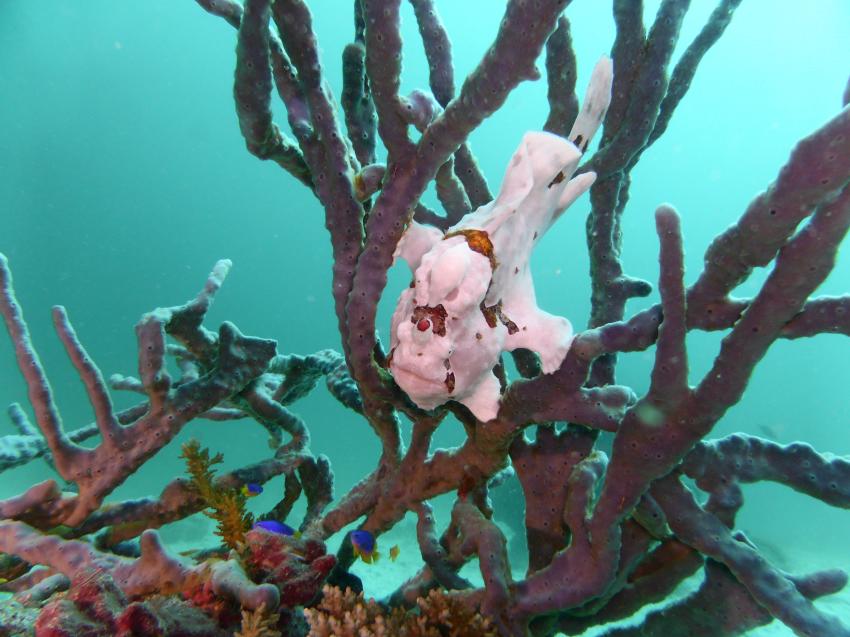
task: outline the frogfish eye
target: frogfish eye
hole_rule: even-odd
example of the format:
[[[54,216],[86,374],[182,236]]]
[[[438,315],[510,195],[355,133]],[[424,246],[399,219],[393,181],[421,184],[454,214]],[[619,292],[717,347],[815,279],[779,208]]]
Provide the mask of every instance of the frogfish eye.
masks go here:
[[[430,320],[423,318],[417,322],[416,326],[419,331],[423,332],[428,330],[431,326]]]

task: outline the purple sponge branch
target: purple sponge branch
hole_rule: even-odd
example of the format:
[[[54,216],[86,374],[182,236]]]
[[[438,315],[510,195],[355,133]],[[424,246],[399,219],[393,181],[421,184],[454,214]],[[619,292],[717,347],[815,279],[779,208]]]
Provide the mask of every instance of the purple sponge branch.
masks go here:
[[[774,269],[755,301],[725,339],[713,367],[692,394],[679,390],[677,404],[661,404],[654,398],[655,384],[647,396],[629,411],[615,439],[611,465],[594,514],[594,526],[597,538],[619,520],[649,483],[669,471],[700,438],[707,434],[727,409],[738,401],[755,365],[786,323],[793,317],[832,267],[835,253],[850,223],[850,195],[845,191],[838,198],[819,209],[808,225],[781,250]],[[665,366],[669,369],[672,361],[657,356],[653,372],[654,381]],[[681,348],[674,358],[685,356]]]
[[[280,0],[272,5],[272,13],[283,43],[259,27],[243,31],[239,38],[245,51],[243,65],[271,60],[274,82],[286,106],[290,124],[303,151],[316,193],[326,210],[326,225],[331,235],[334,252],[334,277],[333,290],[340,332],[343,337],[343,345],[347,348],[347,328],[344,307],[351,288],[354,264],[361,245],[363,208],[354,196],[353,177],[359,167],[356,158],[342,135],[319,64],[316,39],[312,32],[310,11],[303,2]],[[237,70],[237,77],[251,77],[253,72]]]
[[[454,77],[451,42],[440,17],[434,0],[410,0],[422,39],[426,57],[429,67],[429,85],[436,100],[444,108],[455,95]]]
[[[8,409],[10,420],[21,431],[21,435],[9,435],[0,437],[0,472],[25,464],[39,457],[43,457],[51,463],[50,451],[43,437],[30,422],[22,408],[17,403],[13,403]],[[68,439],[74,443],[82,442],[97,435],[99,431],[94,423],[68,433]],[[118,422],[130,422],[136,419],[148,408],[144,404],[117,414]]]
[[[403,156],[411,152],[413,146],[408,134],[407,124],[402,113],[403,108],[399,95],[400,78],[402,58],[402,45],[400,31],[400,0],[362,0],[363,13],[366,29],[366,65],[370,79],[370,85],[378,119],[378,131],[388,153],[388,164],[392,164]]]
[[[268,27],[270,12],[268,0],[246,0],[240,25],[236,49],[237,59],[234,88],[234,98],[241,131],[250,152],[261,159],[272,159],[306,185],[311,186],[311,175],[301,152],[292,140],[282,133],[272,119],[270,104],[272,77],[269,61]],[[253,44],[265,40],[260,47]]]
[[[83,382],[95,415],[95,421],[102,439],[109,440],[121,435],[123,428],[117,418],[103,378],[98,368],[88,356],[78,338],[62,306],[53,307],[53,319],[56,330],[75,369]],[[150,404],[153,409],[161,409],[162,405],[155,393],[149,390]],[[159,371],[163,369],[162,360],[158,360],[153,364],[146,365],[140,358],[140,372],[144,366]],[[146,389],[150,389],[149,384]]]
[[[825,635],[844,637],[850,636],[850,630],[837,619],[817,610],[802,592],[783,574],[772,566],[750,545],[733,537],[732,533],[719,519],[702,509],[693,498],[692,494],[679,481],[677,475],[673,474],[654,483],[652,489],[654,496],[668,513],[668,520],[678,539],[698,550],[706,556],[724,564],[748,591],[756,602],[777,618],[794,630],[796,634],[806,637],[819,637]]]
[[[662,264],[660,285],[665,319],[659,331],[658,344],[649,395],[642,402],[631,409],[630,414],[642,413],[647,416],[649,412],[657,414],[656,421],[665,410],[676,406],[676,402],[686,397],[687,359],[684,347],[685,329],[685,294],[683,280],[682,238],[679,229],[678,214],[670,207],[661,207],[656,214],[656,221],[661,242],[660,260]],[[579,374],[573,371],[568,377],[565,372],[573,365],[581,364],[581,358],[568,355],[567,359],[558,371],[551,376],[524,382],[515,383],[511,390],[520,394],[509,395],[508,401],[516,399],[517,403],[505,402],[508,410],[512,404],[524,405],[523,414],[532,419],[547,415],[551,419],[562,419],[566,416],[573,422],[589,424],[586,419],[575,418],[576,414],[568,414],[563,412],[535,413],[532,396],[548,396],[547,386],[560,376],[574,379],[579,385],[586,377],[587,361],[582,366],[585,371]],[[563,404],[564,398],[573,394],[562,390],[557,398],[553,398],[554,404]],[[620,431],[634,426],[635,417],[622,423]],[[583,391],[591,391],[611,393],[615,388],[610,386],[600,389]],[[618,420],[610,418],[611,430],[617,430]],[[625,503],[622,492],[618,494],[620,509]],[[628,400],[620,403],[621,409],[633,401]],[[611,524],[607,519],[600,525],[605,528]],[[636,504],[638,493],[634,493],[631,501]],[[528,389],[527,398],[523,399],[523,389]],[[602,502],[608,502],[603,491]],[[598,409],[600,402],[597,396],[596,404]]]
[[[333,272],[333,292],[340,333],[343,337],[343,348],[347,352],[348,328],[345,306],[352,287],[355,263],[361,247],[363,208],[353,195],[353,173],[359,166],[341,131],[331,100],[330,92],[323,77],[318,55],[318,44],[312,30],[312,17],[306,4],[298,0],[279,0],[272,5],[273,17],[284,45],[298,73],[298,83],[309,108],[312,133],[303,132],[299,139],[305,151],[319,198],[326,210],[326,225],[331,235],[334,259]]]
[[[653,403],[673,407],[688,396],[688,362],[685,341],[687,331],[686,318],[686,296],[684,284],[684,257],[679,216],[671,206],[661,206],[656,212],[656,227],[660,242],[659,260],[662,265],[659,280],[663,317],[656,343],[656,359],[652,370],[650,388],[648,396]]]
[[[15,346],[15,352],[19,367],[27,383],[30,402],[35,411],[36,419],[49,447],[54,454],[61,451],[63,460],[62,465],[64,470],[69,471],[70,457],[76,450],[62,428],[61,419],[53,399],[52,390],[33,345],[21,310],[15,298],[11,274],[6,257],[0,253],[0,312],[4,319],[6,327]]]
[[[614,1],[614,13],[617,35],[612,52],[615,71],[611,105],[606,116],[600,148],[587,165],[601,175],[591,190],[592,212],[587,224],[587,237],[591,255],[592,304],[590,322],[593,327],[622,320],[626,303],[630,298],[646,296],[651,289],[646,282],[625,275],[619,257],[622,242],[620,219],[629,197],[630,173],[642,154],[664,131],[675,108],[682,99],[701,60],[729,24],[737,3],[722,0],[675,68],[671,82],[667,82],[667,71],[689,1],[670,0],[662,3],[647,38],[642,21],[642,3]],[[611,353],[594,362],[591,377],[592,385],[613,384],[616,358]]]
[[[472,207],[463,184],[455,173],[455,157],[450,157],[438,170],[435,176],[435,184],[438,198],[446,212],[446,216],[440,227],[447,228],[458,223],[463,216],[471,211]],[[421,91],[415,90],[407,98],[402,101],[406,109],[403,113],[405,121],[414,125],[420,132],[424,132],[432,122],[443,110],[433,97]]]
[[[275,53],[276,39],[254,38],[249,43],[260,51],[271,45],[275,79],[279,92],[287,105],[290,123],[299,139],[314,178],[317,194],[327,210],[326,225],[331,235],[334,252],[333,291],[343,346],[347,353],[349,339],[345,305],[350,294],[355,260],[361,246],[363,209],[356,197],[353,171],[358,169],[357,162],[341,134],[331,102],[330,93],[323,78],[318,55],[318,45],[311,27],[311,15],[306,4],[297,0],[287,1],[281,0],[272,5],[273,16],[287,52],[292,59],[292,67],[282,50]],[[374,417],[370,419],[383,442],[388,458],[394,457],[399,443],[397,424],[390,418]],[[303,113],[301,95],[309,113],[309,122]]]
[[[457,573],[462,563],[450,559],[442,541],[437,539],[433,509],[426,501],[417,506],[418,519],[417,524],[417,537],[423,559],[430,569],[434,581],[449,590],[459,590],[472,588],[472,584]]]
[[[615,39],[610,53],[616,69],[612,89],[612,97],[599,146],[603,147],[610,143],[625,122],[625,113],[630,103],[632,86],[642,63],[646,34],[643,18],[643,3],[626,0],[613,0],[612,5],[614,22],[616,27]]]
[[[612,461],[607,470],[604,484],[590,522],[591,534],[595,548],[574,541],[570,548],[554,558],[549,566],[531,576],[520,586],[522,604],[528,612],[538,613],[552,604],[568,606],[597,595],[595,586],[605,586],[607,572],[612,574],[620,539],[618,524],[637,502],[640,495],[651,481],[664,474],[705,431],[687,435],[685,430],[677,431],[685,421],[683,417],[693,405],[686,387],[687,370],[684,346],[685,324],[685,296],[682,284],[682,255],[677,216],[670,208],[661,208],[656,216],[661,240],[662,277],[661,284],[663,310],[671,322],[662,326],[650,390],[646,397],[630,409],[615,439]],[[597,574],[596,578],[581,578],[583,585],[563,590],[556,600],[543,598],[543,591],[552,590],[559,574],[584,572],[591,567]],[[838,199],[825,216],[837,230],[842,227],[841,203]],[[816,271],[805,283],[806,297],[819,281]],[[829,244],[842,239],[841,231],[830,233]],[[826,248],[821,259],[826,264],[831,263],[832,253]],[[653,462],[648,462],[650,445],[653,450]],[[777,265],[776,272],[781,272],[787,265]]]
[[[726,567],[709,559],[705,567],[705,578],[697,591],[660,609],[651,611],[643,622],[638,625],[612,629],[601,633],[602,637],[645,637],[649,635],[663,635],[667,637],[737,637],[757,627],[769,624],[774,618],[751,595]],[[841,571],[831,570],[804,576],[792,576],[788,578],[804,598],[813,599],[839,591],[846,584],[846,577]]]
[[[825,296],[808,300],[800,311],[781,331],[780,337],[791,339],[809,337],[822,333],[834,333],[847,335],[850,331],[850,297],[846,296],[835,297]],[[753,299],[728,298],[699,305],[696,298],[690,297],[691,304],[688,319],[688,328],[709,331],[727,330],[734,325]],[[630,320],[635,327],[635,333],[645,333],[643,327],[658,308],[652,308],[634,316]],[[611,329],[610,323],[605,329]]]
[[[667,91],[668,83],[665,74],[657,72],[668,67],[689,3],[685,0],[663,0],[645,43],[645,47],[640,57],[640,66],[636,69],[633,82],[629,89],[629,103],[622,114],[623,121],[627,123],[619,128],[615,136],[608,141],[603,136],[603,145],[591,160],[592,169],[597,172],[601,181],[626,167],[631,161],[632,156],[644,148],[652,132],[660,105]],[[620,114],[609,111],[606,121]],[[632,34],[633,26],[622,25]],[[628,35],[629,47],[631,52],[632,35]],[[615,69],[621,60],[614,56]]]
[[[850,508],[850,460],[840,457],[832,457],[819,453],[807,444],[796,442],[784,446],[761,438],[739,434],[734,434],[724,438],[700,443],[685,458],[682,465],[683,473],[694,480],[701,489],[712,494],[734,483],[751,483],[761,481],[773,481],[837,507]]]
[[[558,26],[546,42],[546,61],[548,88],[549,113],[542,129],[566,137],[578,114],[578,98],[575,91],[577,78],[576,59],[572,44],[569,19],[563,14],[558,20]]]
[[[418,599],[436,586],[440,586],[451,591],[474,591],[473,583],[457,573],[470,557],[461,555],[459,546],[461,539],[456,526],[449,525],[441,537],[437,537],[435,519],[432,508],[428,503],[424,502],[414,508],[418,516],[417,527],[417,539],[425,566],[416,574],[400,585],[387,599],[388,604],[412,607]]]
[[[806,300],[822,282],[833,267],[838,248],[850,225],[850,187],[845,186],[837,198],[820,206],[807,225],[779,251],[774,268],[761,290],[724,341],[711,369],[695,391],[697,413],[713,422],[740,399],[753,368],[781,332],[783,328],[802,308]],[[825,176],[821,181],[830,179]]]
[[[50,528],[56,525],[54,521],[58,514],[64,514],[67,508],[67,504],[55,480],[50,479],[33,485],[20,494],[0,501],[0,516],[4,519],[19,519],[40,527]]]
[[[615,525],[604,537],[596,536],[585,520],[579,521],[574,518],[577,514],[574,509],[570,522],[574,524],[573,532],[579,531],[578,541],[574,541],[568,548],[557,553],[546,567],[540,569],[516,585],[514,592],[513,614],[516,622],[521,624],[536,616],[547,615],[561,609],[575,608],[603,594],[615,580],[620,546],[620,527]]]
[[[634,280],[624,275],[619,259],[621,239],[619,219],[628,196],[628,164],[646,145],[667,87],[665,71],[675,46],[688,3],[671,0],[662,3],[648,37],[644,42],[642,21],[640,4],[616,2],[614,10],[619,34],[612,53],[616,70],[611,103],[606,119],[600,148],[590,161],[590,167],[600,175],[591,191],[592,212],[587,224],[587,233],[591,256],[592,306],[590,326],[594,327],[622,319],[626,301],[634,296],[646,296],[651,288],[645,282]],[[607,355],[595,363],[592,378],[593,385],[613,383],[613,357]]]
[[[210,13],[223,18],[232,26],[238,30],[243,12],[243,6],[236,0],[196,0],[200,6]]]
[[[269,609],[276,609],[279,602],[279,590],[272,584],[253,584],[236,561],[223,561],[190,567],[167,553],[163,547],[156,531],[146,531],[141,538],[141,556],[135,560],[97,551],[88,543],[76,540],[65,540],[57,536],[43,535],[22,522],[0,521],[0,551],[12,553],[34,564],[43,564],[65,575],[71,580],[86,575],[91,569],[107,571],[122,591],[129,596],[140,596],[155,593],[172,593],[187,589],[207,580],[215,591],[225,598],[235,598],[246,608],[255,609],[263,605]]]
[[[494,199],[486,180],[479,166],[476,158],[471,150],[468,142],[461,145],[455,153],[455,172],[465,188],[473,209],[482,206]]]
[[[734,12],[743,0],[721,0],[699,33],[687,48],[675,66],[671,75],[667,91],[659,107],[659,114],[649,138],[647,142],[647,146],[651,144],[666,131],[667,127],[676,108],[688,90],[697,70],[699,63],[704,55],[718,40],[731,22]]]
[[[434,0],[411,0],[429,67],[429,85],[436,101],[444,109],[455,96],[454,74],[451,56],[451,42],[441,20]],[[468,143],[464,142],[458,149],[454,157],[454,172],[463,184],[473,209],[485,204],[493,199],[484,176],[480,169]]]
[[[683,399],[680,385],[679,404],[665,405],[652,399],[653,391],[628,413],[615,440],[613,457],[605,477],[605,483],[593,513],[592,536],[599,550],[618,543],[617,525],[619,520],[633,503],[646,484],[660,476],[680,458],[683,452],[713,424],[727,406],[737,399],[737,392],[726,400],[716,395],[712,401],[699,402],[699,388],[693,399]],[[775,269],[753,306],[770,297],[773,311],[765,338],[772,340],[831,268],[835,247],[842,239],[847,224],[846,195],[842,195],[817,212],[809,226],[781,250]],[[533,609],[542,601],[535,601],[541,584],[556,565],[565,572],[580,568],[583,553],[575,543],[568,551],[553,560],[552,565],[527,580],[522,591]],[[672,305],[676,339],[680,344],[684,334],[684,296],[680,287],[662,283],[665,309],[669,303],[670,292],[676,290],[679,303]],[[659,347],[652,379],[662,379],[673,367],[661,373],[669,362],[669,356],[662,358],[664,347]],[[752,367],[741,370],[724,370],[730,375],[724,380],[734,387],[738,379],[748,378]],[[663,209],[659,217],[659,230],[676,218]],[[796,259],[814,260],[805,277],[799,276],[802,267]],[[597,571],[611,559],[597,552]],[[771,290],[781,280],[784,292],[781,296],[774,296]],[[669,240],[662,242],[662,254],[668,254],[662,272],[671,264],[670,253],[663,247]],[[805,621],[790,614],[782,618],[789,623]],[[566,604],[570,598],[565,590],[558,603]],[[684,367],[678,367],[678,382],[683,382]],[[650,447],[654,454],[650,470],[647,466]],[[732,337],[741,328],[739,323],[728,338]],[[787,303],[777,304],[776,298],[787,299]],[[681,345],[671,350],[683,354]],[[549,582],[542,590],[553,587],[555,583]],[[784,276],[794,276],[794,281],[786,280]],[[705,546],[698,546],[702,552],[707,553]],[[679,257],[672,260],[674,264],[681,261]],[[669,521],[672,509],[666,511]],[[699,431],[691,431],[696,423]],[[758,595],[770,593],[759,590]],[[752,348],[758,351],[758,343]],[[571,553],[575,560],[571,565]],[[798,600],[791,605],[803,603]]]
[[[789,339],[809,337],[824,333],[834,333],[850,336],[850,296],[843,296],[839,297],[819,297],[808,301],[797,315],[783,327],[780,336]]]
[[[571,472],[568,482],[567,495],[562,513],[564,521],[571,533],[572,541],[575,545],[589,545],[594,540],[590,537],[588,522],[598,484],[605,472],[608,459],[602,452],[594,451],[575,465]]]
[[[376,162],[376,146],[375,135],[377,118],[365,67],[365,48],[361,42],[347,44],[343,52],[343,87],[340,100],[345,116],[347,131],[357,158],[363,167]]]
[[[720,330],[732,327],[752,301],[725,297],[731,290],[748,277],[753,268],[767,264],[800,221],[806,217],[817,203],[826,199],[850,177],[850,145],[850,114],[846,109],[799,143],[780,172],[778,179],[749,205],[741,220],[714,240],[704,260],[705,266],[696,283],[688,289],[687,304],[688,329]],[[850,330],[850,308],[847,297],[810,299],[781,331],[780,337],[793,338],[825,332],[846,333]],[[598,333],[604,348],[593,354],[644,349],[654,342],[660,317],[660,307],[656,306],[638,313],[625,322],[609,322]]]
[[[537,428],[535,443],[531,443],[523,436],[518,436],[510,448],[512,464],[522,485],[525,502],[525,524],[529,556],[528,573],[532,573],[548,565],[555,553],[566,547],[569,541],[569,530],[563,515],[563,511],[551,506],[551,502],[566,502],[569,489],[569,478],[577,464],[591,453],[595,439],[579,427],[570,427],[561,432],[556,432],[554,426],[546,427],[541,426]]]
[[[504,615],[511,598],[509,589],[513,583],[507,552],[505,539],[494,522],[485,517],[479,509],[466,498],[459,498],[455,503],[452,512],[452,525],[460,537],[459,553],[465,557],[477,554],[482,575],[485,583],[484,596],[481,605],[482,611],[489,617],[498,622]]]
[[[713,240],[705,256],[705,269],[689,292],[689,302],[704,311],[705,306],[714,301],[719,301],[747,278],[754,268],[767,265],[801,221],[810,215],[814,208],[838,191],[850,177],[850,106],[846,108],[815,132],[799,142],[773,184],[751,202],[739,221]]]
[[[578,634],[593,626],[597,626],[631,617],[649,604],[660,602],[671,595],[679,584],[699,570],[705,561],[699,553],[675,539],[669,539],[647,553],[636,569],[627,572],[628,577],[622,585],[612,589],[598,604],[595,599],[591,607],[583,607],[574,612],[562,613],[557,622],[558,629],[567,634]]]
[[[175,436],[183,424],[207,411],[241,389],[253,378],[260,374],[274,354],[274,342],[242,336],[232,325],[226,323],[220,328],[217,366],[209,375],[174,387],[164,365],[164,332],[171,319],[180,315],[181,308],[159,309],[145,316],[138,325],[140,375],[150,402],[149,410],[131,425],[120,426],[106,393],[104,381],[74,334],[63,308],[54,308],[54,322],[68,353],[83,380],[93,407],[102,442],[92,450],[74,444],[65,433],[46,375],[31,344],[26,324],[15,299],[11,276],[5,257],[0,254],[0,313],[15,344],[19,366],[28,386],[38,425],[52,454],[58,472],[66,480],[76,482],[79,492],[74,498],[47,503],[53,524],[63,523],[72,526],[80,523],[99,506],[102,499]],[[204,305],[210,293],[205,289],[193,303]],[[212,282],[220,280],[222,271],[216,268],[210,276]],[[208,288],[217,284],[208,282]]]

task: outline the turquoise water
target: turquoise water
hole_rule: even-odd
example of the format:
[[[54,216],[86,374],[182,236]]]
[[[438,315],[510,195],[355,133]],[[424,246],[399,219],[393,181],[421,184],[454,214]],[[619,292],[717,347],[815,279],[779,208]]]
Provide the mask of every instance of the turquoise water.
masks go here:
[[[231,258],[235,265],[208,318],[208,327],[230,319],[246,334],[278,339],[279,351],[305,353],[339,345],[330,292],[330,247],[321,209],[308,191],[271,162],[261,162],[245,151],[231,100],[235,31],[188,0],[54,2],[0,1],[0,251],[9,257],[20,301],[69,430],[91,421],[91,408],[51,326],[49,307],[64,304],[83,343],[105,374],[136,375],[135,321],[154,307],[175,305],[193,296],[218,258]],[[705,248],[775,176],[795,142],[838,112],[847,77],[850,5],[846,0],[745,0],[724,37],[704,59],[695,81],[666,134],[645,155],[636,171],[623,227],[625,272],[655,282],[658,249],[651,212],[662,202],[672,203],[682,214],[689,282],[700,272]],[[850,455],[849,344],[844,336],[778,342],[756,370],[745,398],[716,426],[715,436],[741,431],[787,442],[804,439],[818,450]],[[781,488],[758,484],[748,489],[738,524],[770,550],[769,557],[792,572],[850,563],[847,550],[850,515]],[[539,306],[584,327],[590,307],[584,227],[588,204],[584,198],[548,233],[533,260]],[[339,496],[374,466],[380,448],[363,420],[342,408],[320,387],[295,407],[311,429],[313,451],[331,457]],[[181,435],[113,494],[114,500],[149,495],[183,470],[178,444],[193,436],[226,455],[226,467],[241,466],[268,454],[264,430],[246,422],[216,423],[190,422]],[[523,132],[541,128],[547,112],[545,81],[521,84],[501,111],[476,130],[471,143],[493,190]],[[497,29],[503,2],[466,0],[439,6],[453,43],[457,81],[474,67]],[[576,0],[569,10],[582,90],[598,57],[609,51],[614,32],[607,1]],[[342,48],[352,37],[349,2],[312,2],[327,79],[339,96]],[[404,92],[426,86],[426,69],[411,10],[404,4]],[[26,400],[26,393],[7,338],[0,338],[0,405]],[[52,474],[42,461],[0,475],[0,498],[11,496]],[[690,334],[691,381],[700,380],[716,353],[721,334]],[[641,393],[647,388],[652,351],[622,357],[617,380]],[[382,302],[379,325],[386,341],[390,311],[409,274],[399,265]],[[848,293],[850,261],[846,250],[818,294]],[[680,51],[696,34],[715,2],[696,0],[680,41]],[[446,422],[435,441],[444,446],[462,442],[462,429]],[[251,505],[259,512],[276,502],[274,482]],[[657,301],[656,295],[630,302],[627,315]],[[757,290],[763,271],[737,291],[744,297]],[[403,575],[398,564],[381,566],[384,580]],[[174,543],[185,540],[185,526],[163,531]],[[416,553],[415,538],[398,533],[408,553]],[[118,407],[133,405],[135,397],[115,393]],[[522,520],[502,519],[502,523],[520,532]],[[0,417],[0,436],[15,431]],[[368,579],[379,571],[357,567]],[[658,4],[647,2],[647,21]],[[286,123],[280,106],[276,121]]]

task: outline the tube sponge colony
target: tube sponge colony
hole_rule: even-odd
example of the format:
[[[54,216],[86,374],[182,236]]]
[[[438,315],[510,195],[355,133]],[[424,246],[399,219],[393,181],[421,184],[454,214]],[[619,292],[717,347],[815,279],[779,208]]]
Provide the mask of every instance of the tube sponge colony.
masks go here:
[[[739,635],[776,619],[805,637],[850,637],[850,628],[811,601],[843,589],[848,577],[836,568],[796,575],[780,569],[737,525],[745,485],[769,480],[838,508],[850,508],[850,461],[799,443],[784,445],[742,433],[711,439],[716,424],[743,398],[755,367],[777,341],[829,333],[850,336],[850,296],[814,296],[832,268],[850,223],[850,93],[831,118],[797,144],[776,177],[710,245],[694,284],[686,286],[680,213],[660,204],[653,219],[659,243],[658,305],[643,301],[653,286],[624,272],[622,219],[637,163],[666,130],[701,63],[729,25],[741,0],[721,0],[676,62],[673,57],[690,2],[663,0],[652,23],[644,26],[643,3],[613,1],[616,40],[597,66],[580,105],[568,1],[509,0],[490,47],[456,89],[450,38],[434,0],[410,0],[428,63],[428,75],[412,93],[401,94],[401,0],[355,0],[353,38],[344,48],[341,104],[334,102],[307,0],[196,0],[201,7],[236,29],[235,110],[248,152],[283,169],[292,187],[306,188],[321,203],[333,250],[332,291],[340,347],[305,355],[279,352],[275,340],[245,335],[230,321],[208,329],[208,311],[232,264],[216,262],[200,291],[185,304],[148,311],[136,325],[139,376],[102,376],[61,306],[53,309],[54,326],[93,407],[95,422],[65,426],[14,290],[9,262],[0,254],[0,310],[27,388],[33,421],[20,404],[8,410],[17,434],[0,437],[0,472],[43,458],[56,473],[0,503],[0,635],[100,635],[353,635],[376,634],[443,635],[447,627],[503,637],[545,637],[596,629],[600,635]],[[530,258],[541,237],[584,192],[590,193],[587,232],[591,293],[589,327],[583,330],[537,307]],[[158,454],[194,419],[235,420],[262,427],[270,442],[268,456],[226,472],[210,471],[220,456],[192,447],[194,481],[178,476],[144,499],[109,501],[118,486]],[[308,424],[292,408],[322,381],[339,404],[362,418],[381,443],[376,467],[344,493],[336,494],[329,458],[312,450]],[[544,122],[523,122],[524,134],[494,197],[469,138],[521,82],[542,79],[536,62],[543,56],[550,109]],[[416,518],[416,541],[423,564],[382,601],[365,600],[355,573],[351,528],[376,541],[410,513]],[[204,510],[226,522],[222,543],[173,556],[156,529]],[[529,569],[517,573],[491,494],[512,476],[521,502]],[[407,260],[414,278],[396,304],[387,351],[376,337],[378,309],[393,261]],[[688,369],[688,332],[726,330],[715,359],[701,378]],[[650,350],[651,369],[643,392],[616,383],[617,354]],[[274,507],[252,520],[245,500],[279,475],[284,486]],[[457,448],[437,448],[433,435],[450,415],[460,421],[466,438]],[[756,268],[772,268],[746,299],[730,295]],[[119,412],[109,390],[138,394],[138,403]],[[439,520],[431,501],[442,494],[453,498],[449,519]],[[703,580],[683,597],[672,592],[695,573]],[[481,585],[461,573],[470,561],[480,569]],[[426,205],[422,196],[433,183],[440,209]],[[600,431],[612,435],[610,454],[601,449]],[[286,126],[276,123],[272,104],[286,114]]]

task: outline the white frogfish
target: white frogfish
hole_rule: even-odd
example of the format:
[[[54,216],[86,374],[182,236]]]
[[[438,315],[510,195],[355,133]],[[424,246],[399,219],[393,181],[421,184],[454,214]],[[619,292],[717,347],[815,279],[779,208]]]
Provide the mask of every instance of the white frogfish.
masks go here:
[[[392,318],[389,368],[396,382],[419,407],[430,410],[452,399],[464,404],[482,422],[497,417],[501,387],[493,371],[502,352],[524,347],[539,354],[543,373],[553,373],[562,364],[574,335],[569,320],[542,311],[537,305],[529,260],[535,245],[569,205],[591,187],[596,175],[589,171],[573,177],[583,152],[601,123],[610,101],[612,74],[611,61],[604,57],[595,67],[582,109],[568,138],[544,132],[526,132],[508,166],[497,199],[466,215],[444,234],[434,227],[412,222],[398,244],[395,255],[406,260],[414,274],[411,286],[402,292]]]

